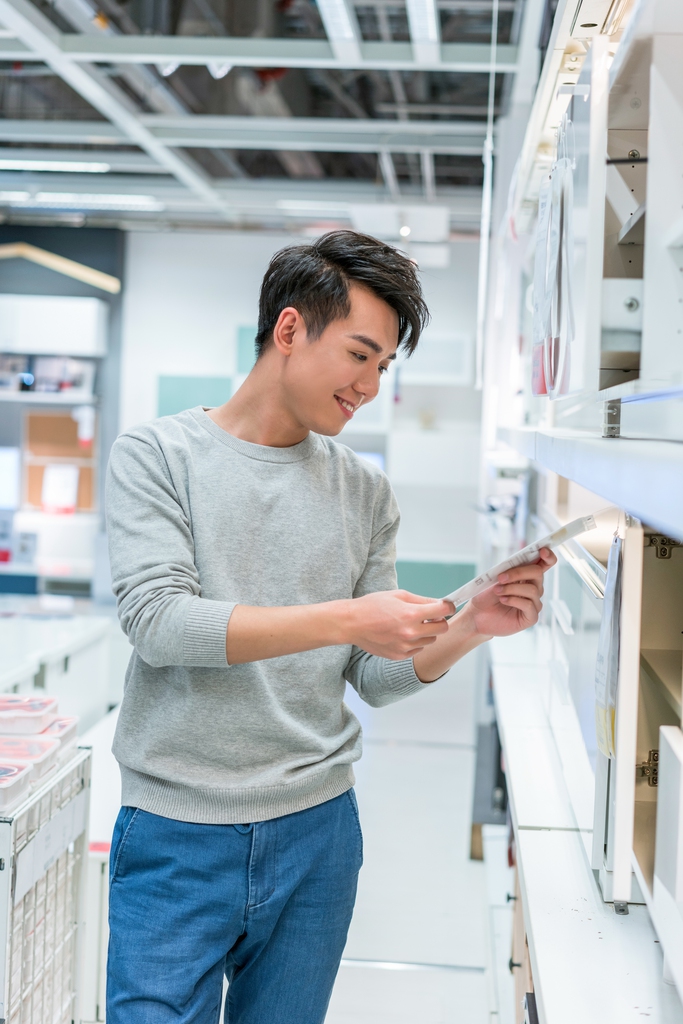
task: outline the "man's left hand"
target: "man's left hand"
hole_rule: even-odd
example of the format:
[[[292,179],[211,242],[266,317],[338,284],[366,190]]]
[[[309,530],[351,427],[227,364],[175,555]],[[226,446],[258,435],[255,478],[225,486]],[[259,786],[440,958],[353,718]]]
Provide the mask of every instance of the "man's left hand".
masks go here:
[[[536,624],[542,607],[541,599],[544,591],[543,580],[544,574],[558,562],[555,555],[549,548],[543,548],[539,553],[539,559],[536,563],[515,567],[500,575],[496,584],[470,601],[468,612],[478,633],[487,636],[509,636]]]

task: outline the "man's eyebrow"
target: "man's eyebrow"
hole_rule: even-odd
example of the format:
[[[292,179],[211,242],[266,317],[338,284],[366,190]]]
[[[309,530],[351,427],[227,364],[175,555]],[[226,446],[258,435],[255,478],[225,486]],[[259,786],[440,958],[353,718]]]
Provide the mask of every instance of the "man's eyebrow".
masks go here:
[[[353,334],[349,336],[359,342],[365,345],[371,349],[376,353],[382,355],[382,347],[372,339],[362,334]],[[386,356],[385,358],[392,360],[396,360],[396,352]]]

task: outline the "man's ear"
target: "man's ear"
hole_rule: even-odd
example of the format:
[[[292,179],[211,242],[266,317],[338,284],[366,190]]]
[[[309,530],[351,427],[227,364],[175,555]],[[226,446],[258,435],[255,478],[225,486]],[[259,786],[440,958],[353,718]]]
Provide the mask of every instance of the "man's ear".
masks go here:
[[[293,307],[287,307],[281,311],[273,331],[273,344],[280,354],[287,356],[291,354],[296,337],[306,333],[305,325],[300,313]]]

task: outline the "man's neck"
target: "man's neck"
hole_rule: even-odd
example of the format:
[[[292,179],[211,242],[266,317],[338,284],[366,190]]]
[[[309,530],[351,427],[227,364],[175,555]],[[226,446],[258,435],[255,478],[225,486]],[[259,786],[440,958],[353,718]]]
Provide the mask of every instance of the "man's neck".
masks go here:
[[[280,388],[269,372],[265,362],[256,365],[238,390],[228,402],[208,412],[209,417],[220,427],[233,436],[250,443],[279,448],[291,447],[306,439],[310,431],[296,420],[285,404]]]

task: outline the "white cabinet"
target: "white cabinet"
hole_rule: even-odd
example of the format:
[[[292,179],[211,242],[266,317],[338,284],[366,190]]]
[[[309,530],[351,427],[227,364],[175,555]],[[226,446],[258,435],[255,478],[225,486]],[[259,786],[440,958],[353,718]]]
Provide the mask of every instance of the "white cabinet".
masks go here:
[[[85,297],[59,296],[11,295],[0,295],[0,351],[8,353],[27,353],[38,355],[102,356],[106,354],[107,305],[101,299]]]

